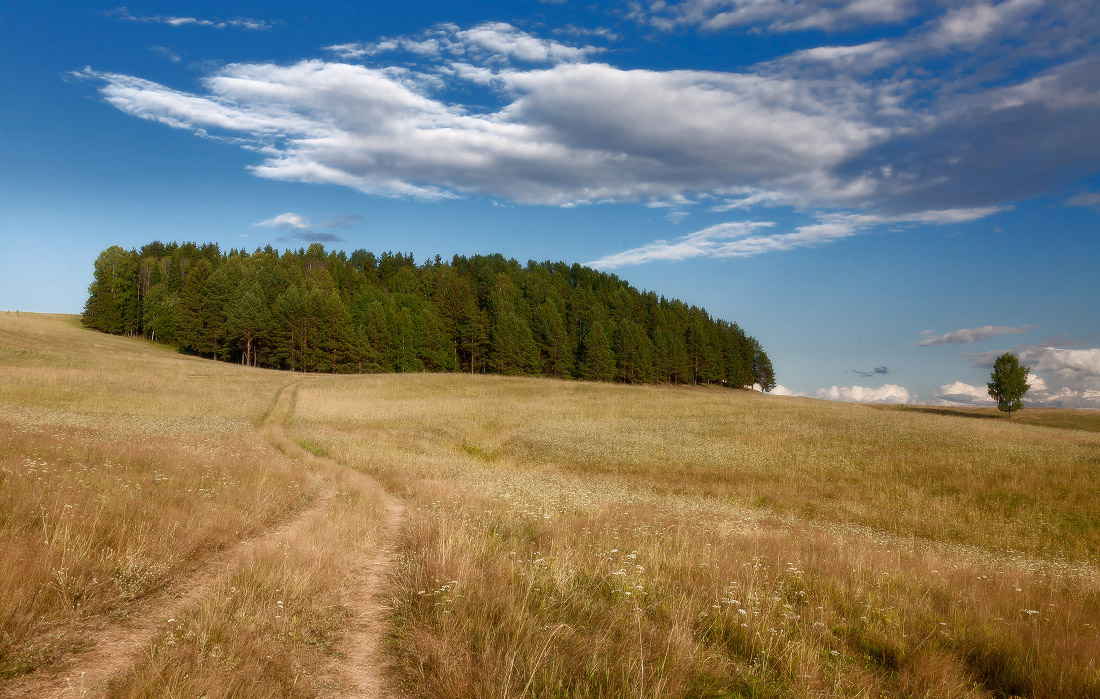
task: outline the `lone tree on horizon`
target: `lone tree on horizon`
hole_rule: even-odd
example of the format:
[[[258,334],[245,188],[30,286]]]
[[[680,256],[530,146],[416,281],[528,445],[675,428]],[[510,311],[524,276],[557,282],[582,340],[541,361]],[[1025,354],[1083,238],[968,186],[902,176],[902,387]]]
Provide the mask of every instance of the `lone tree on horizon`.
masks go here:
[[[1014,354],[1006,352],[997,358],[994,363],[990,381],[987,385],[989,394],[998,404],[998,409],[1003,412],[1007,412],[1010,419],[1013,411],[1022,409],[1021,399],[1030,387],[1027,380],[1030,371],[1029,367],[1020,365],[1018,358]]]

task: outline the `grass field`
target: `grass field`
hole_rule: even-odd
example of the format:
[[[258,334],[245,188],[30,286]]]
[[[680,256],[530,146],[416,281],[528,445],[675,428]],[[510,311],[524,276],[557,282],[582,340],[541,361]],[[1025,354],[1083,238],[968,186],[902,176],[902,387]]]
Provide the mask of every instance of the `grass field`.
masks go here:
[[[100,687],[115,696],[341,695],[369,687],[376,696],[913,696],[917,697],[1100,696],[1100,412],[1024,410],[1009,421],[967,411],[861,406],[716,389],[630,386],[460,375],[299,376],[182,357],[144,342],[85,331],[72,318],[0,313],[0,552],[6,564],[0,572],[0,691],[12,694],[36,678],[71,673],[96,650],[81,645],[88,629],[119,628],[158,610],[164,590],[197,588]],[[380,596],[383,613],[364,612]]]

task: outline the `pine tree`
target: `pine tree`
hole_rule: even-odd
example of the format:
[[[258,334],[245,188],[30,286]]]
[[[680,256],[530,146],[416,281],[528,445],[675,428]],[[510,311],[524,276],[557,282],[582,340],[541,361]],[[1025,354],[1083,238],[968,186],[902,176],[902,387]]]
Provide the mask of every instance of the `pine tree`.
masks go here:
[[[215,244],[153,242],[134,252],[111,246],[97,258],[84,316],[87,325],[110,333],[142,334],[160,342],[177,342],[182,350],[253,365],[328,372],[399,371],[490,371],[513,375],[579,376],[599,380],[721,383],[728,386],[774,385],[773,369],[764,351],[736,325],[710,318],[704,310],[633,289],[620,278],[577,265],[529,261],[525,267],[500,255],[436,258],[418,267],[410,253],[327,252],[321,244],[282,253],[269,246],[251,253],[235,249],[223,254]]]
[[[231,303],[227,316],[227,339],[241,353],[241,362],[247,366],[258,366],[258,345],[271,321],[261,289],[255,281],[244,288],[243,292]]]
[[[601,322],[596,322],[589,330],[585,338],[583,355],[580,365],[581,378],[600,381],[612,381],[615,375],[615,357],[605,331]]]
[[[202,259],[187,272],[177,305],[176,322],[178,342],[181,349],[199,354],[213,354],[216,349],[207,343],[208,337],[205,325],[204,303],[206,296],[206,286],[211,273],[209,263]]]

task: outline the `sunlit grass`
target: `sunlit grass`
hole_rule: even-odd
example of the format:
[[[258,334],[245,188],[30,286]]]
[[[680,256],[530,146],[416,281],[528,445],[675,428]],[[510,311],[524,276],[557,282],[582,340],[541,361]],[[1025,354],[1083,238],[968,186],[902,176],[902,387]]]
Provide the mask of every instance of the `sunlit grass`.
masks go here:
[[[217,550],[257,532],[307,498],[304,467],[267,446],[254,429],[282,378],[272,372],[256,379],[232,367],[207,367],[135,341],[98,335],[78,328],[70,319],[2,313],[0,329],[0,561],[0,677],[12,677],[46,666],[83,644],[80,622],[115,615],[166,585]],[[220,371],[219,394],[192,373]]]
[[[355,689],[351,636],[365,576],[382,544],[387,498],[371,475],[407,503],[388,591],[383,664],[398,695],[445,697],[470,696],[1100,696],[1100,491],[1100,441],[1091,413],[1074,411],[1010,420],[791,399],[727,390],[444,375],[305,377],[183,357],[144,341],[90,333],[68,318],[0,314],[0,618],[0,689],[82,656],[84,631],[121,620],[237,542],[288,523],[212,572],[202,595],[162,622],[152,640],[105,688],[113,696],[331,696]],[[291,382],[298,382],[297,401],[274,399]]]
[[[399,573],[393,642],[400,681],[410,694],[428,696],[696,696],[725,695],[1090,696],[1100,693],[1100,587],[1096,567],[1100,528],[1095,478],[1100,459],[1100,437],[1090,433],[706,389],[615,386],[542,380],[422,375],[324,379],[312,383],[300,398],[295,429],[339,459],[377,475],[411,500]]]

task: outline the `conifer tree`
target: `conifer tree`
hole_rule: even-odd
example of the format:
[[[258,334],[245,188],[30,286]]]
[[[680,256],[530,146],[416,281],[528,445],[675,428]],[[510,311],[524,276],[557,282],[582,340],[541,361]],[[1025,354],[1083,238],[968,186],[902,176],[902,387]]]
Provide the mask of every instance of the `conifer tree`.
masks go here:
[[[187,272],[178,303],[176,324],[178,341],[181,349],[199,354],[214,354],[214,348],[207,343],[208,336],[205,325],[204,302],[206,295],[206,288],[211,272],[209,263],[201,259],[196,265]]]
[[[245,287],[240,295],[231,303],[227,316],[227,338],[241,355],[241,362],[247,366],[257,366],[259,343],[271,321],[261,289],[255,281]]]
[[[589,330],[585,338],[583,356],[580,366],[581,378],[600,381],[611,381],[615,374],[615,358],[613,352],[602,323],[597,321]]]
[[[320,244],[281,253],[270,246],[250,253],[235,249],[223,254],[215,244],[153,242],[135,252],[112,246],[98,257],[83,319],[88,326],[113,333],[141,334],[161,342],[177,342],[183,350],[251,365],[328,372],[399,371],[469,371],[522,375],[577,376],[604,381],[720,383],[727,386],[774,385],[773,370],[765,352],[735,324],[711,318],[703,309],[635,290],[618,277],[573,264],[529,261],[525,267],[500,255],[432,259],[418,267],[410,253],[328,252]]]

